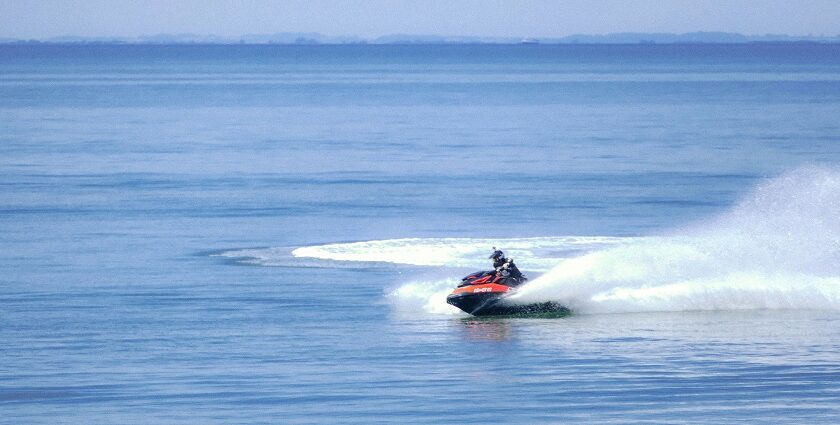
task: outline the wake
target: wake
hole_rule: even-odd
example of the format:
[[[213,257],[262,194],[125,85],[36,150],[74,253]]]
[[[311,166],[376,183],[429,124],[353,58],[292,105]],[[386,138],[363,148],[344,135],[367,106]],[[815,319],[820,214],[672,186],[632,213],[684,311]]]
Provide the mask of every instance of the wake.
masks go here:
[[[529,303],[550,300],[565,304],[575,311],[589,313],[612,312],[763,309],[840,309],[840,171],[812,168],[799,170],[764,182],[730,211],[716,218],[679,231],[668,237],[648,239],[562,261],[554,268],[522,288],[516,296],[518,303]]]
[[[325,264],[351,268],[353,264],[431,266],[428,279],[403,283],[387,296],[397,308],[437,313],[458,314],[458,310],[445,303],[446,294],[456,286],[462,273],[489,267],[487,257],[493,245],[504,249],[531,278],[511,300],[523,304],[554,302],[567,306],[577,313],[766,309],[840,309],[840,171],[826,168],[804,168],[763,182],[730,210],[718,216],[657,237],[629,238],[602,236],[571,236],[503,239],[447,238],[416,238],[383,240],[300,247],[290,252],[286,247],[232,251],[220,255],[239,258],[254,264],[304,266]]]

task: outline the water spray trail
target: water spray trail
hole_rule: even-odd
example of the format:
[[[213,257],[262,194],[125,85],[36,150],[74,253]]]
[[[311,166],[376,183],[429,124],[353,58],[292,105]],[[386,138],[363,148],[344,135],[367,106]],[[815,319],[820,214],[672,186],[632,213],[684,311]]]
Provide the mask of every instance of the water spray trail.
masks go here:
[[[445,295],[457,282],[446,268],[486,268],[490,246],[503,247],[526,272],[546,272],[520,288],[513,299],[520,303],[559,302],[579,313],[751,309],[840,309],[840,169],[803,168],[762,183],[728,212],[661,237],[625,238],[598,236],[571,236],[501,239],[447,238],[411,238],[332,244],[297,248],[290,253],[288,248],[243,249],[219,254],[253,264],[296,267],[317,266],[353,267],[360,264],[394,264],[435,267],[447,278],[404,283],[389,294],[396,305],[410,309],[419,306],[427,312],[453,312],[452,307],[445,304]]]
[[[683,230],[670,237],[652,238],[566,260],[536,280],[522,287],[516,298],[519,303],[558,301],[579,312],[667,311],[771,308],[840,309],[840,170],[808,168],[798,170],[763,183],[733,209],[719,217]]]

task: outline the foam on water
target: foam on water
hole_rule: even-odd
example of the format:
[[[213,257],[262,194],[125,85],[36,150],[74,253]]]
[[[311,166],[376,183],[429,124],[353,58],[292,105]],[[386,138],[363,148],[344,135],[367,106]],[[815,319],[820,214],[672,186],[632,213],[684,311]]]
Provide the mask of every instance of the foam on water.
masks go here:
[[[460,310],[446,303],[446,297],[459,282],[459,280],[452,278],[447,279],[440,279],[422,280],[405,283],[387,293],[387,298],[398,313],[405,313],[410,314],[420,312],[425,312],[439,314],[461,314]]]
[[[331,244],[296,248],[269,248],[232,251],[220,254],[260,265],[288,265],[314,264],[351,267],[355,264],[396,264],[442,268],[483,269],[488,267],[487,255],[493,245],[503,249],[530,275],[545,273],[520,288],[513,300],[522,304],[552,301],[568,306],[578,313],[758,309],[840,309],[840,171],[826,168],[803,168],[764,182],[725,214],[675,231],[666,236],[631,238],[600,236],[570,236],[502,239],[478,238],[408,238]],[[457,282],[459,270],[442,270],[436,278],[405,282],[388,294],[398,309],[417,309],[437,313],[452,313],[458,311],[445,303],[445,296]]]
[[[424,266],[440,268],[462,268],[485,269],[490,265],[487,258],[494,246],[502,247],[508,256],[516,259],[518,265],[524,270],[536,272],[547,272],[561,260],[608,247],[629,243],[638,238],[595,236],[568,236],[564,237],[547,237],[498,239],[480,238],[413,238],[378,240],[299,247],[295,248],[284,247],[248,248],[225,251],[212,255],[232,259],[245,264],[268,266],[303,267],[339,267],[343,268],[368,267],[379,265],[397,265]]]
[[[807,168],[765,181],[733,209],[719,217],[677,232],[671,237],[651,238],[562,261],[554,268],[522,288],[516,297],[518,302],[527,303],[550,300],[563,303],[580,312],[682,311],[687,310],[772,309],[840,309],[840,174],[837,170]]]
[[[411,238],[365,241],[301,247],[294,249],[286,247],[251,248],[226,251],[214,255],[234,259],[246,264],[269,266],[302,267],[367,267],[390,264],[434,267],[420,279],[402,283],[399,287],[390,290],[387,297],[397,311],[411,313],[421,311],[446,314],[457,314],[461,311],[445,303],[446,296],[457,284],[464,271],[455,269],[487,269],[490,264],[487,258],[493,246],[503,248],[508,256],[514,258],[523,270],[530,273],[546,272],[563,259],[578,256],[585,253],[630,243],[639,238],[595,236],[566,236],[559,237],[509,238]]]
[[[508,256],[515,258],[520,267],[528,270],[541,271],[549,270],[561,259],[609,246],[628,242],[632,238],[626,238],[595,236],[568,236],[562,237],[518,238],[507,239],[453,238],[414,238],[381,240],[303,247],[292,250],[292,256],[342,261],[369,262],[381,262],[408,265],[450,267],[486,268],[488,264],[487,257],[492,247],[497,246],[504,249]]]

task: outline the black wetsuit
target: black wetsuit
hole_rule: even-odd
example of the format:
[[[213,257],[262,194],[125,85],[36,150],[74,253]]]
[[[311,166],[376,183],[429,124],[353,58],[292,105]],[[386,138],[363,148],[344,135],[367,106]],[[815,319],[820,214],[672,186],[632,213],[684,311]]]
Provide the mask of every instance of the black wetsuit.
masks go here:
[[[524,276],[512,260],[506,260],[502,265],[496,269],[497,273],[498,279],[503,281],[510,286],[515,286],[521,283]]]
[[[498,271],[508,260],[501,256],[494,259],[493,260],[493,268]]]
[[[523,275],[516,265],[511,261],[507,262],[508,266],[507,268],[510,274],[510,277],[518,281],[522,281]]]

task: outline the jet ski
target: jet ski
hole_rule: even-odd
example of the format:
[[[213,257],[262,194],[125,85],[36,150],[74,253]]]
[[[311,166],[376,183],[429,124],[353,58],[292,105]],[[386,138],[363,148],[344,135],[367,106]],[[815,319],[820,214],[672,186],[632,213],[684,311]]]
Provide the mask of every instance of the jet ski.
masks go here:
[[[477,316],[488,315],[511,314],[510,307],[502,301],[515,292],[515,287],[521,283],[509,278],[497,278],[495,271],[479,271],[464,277],[456,289],[447,296],[447,303],[456,307],[467,313]],[[527,280],[523,276],[522,281]]]
[[[529,314],[560,314],[564,315],[570,312],[568,308],[553,302],[549,302],[524,305],[507,300],[516,292],[517,287],[525,283],[527,279],[514,263],[513,258],[506,258],[502,251],[493,246],[493,252],[488,258],[492,260],[495,270],[475,272],[463,278],[457,288],[447,296],[447,303],[456,307],[467,313],[475,316],[494,315]]]
[[[569,314],[568,308],[552,302],[523,305],[512,303],[506,300],[516,292],[516,288],[528,280],[523,276],[517,279],[512,277],[497,277],[496,271],[479,271],[462,278],[461,282],[455,290],[447,296],[447,303],[456,307],[469,314],[476,316],[537,314],[542,313]]]

